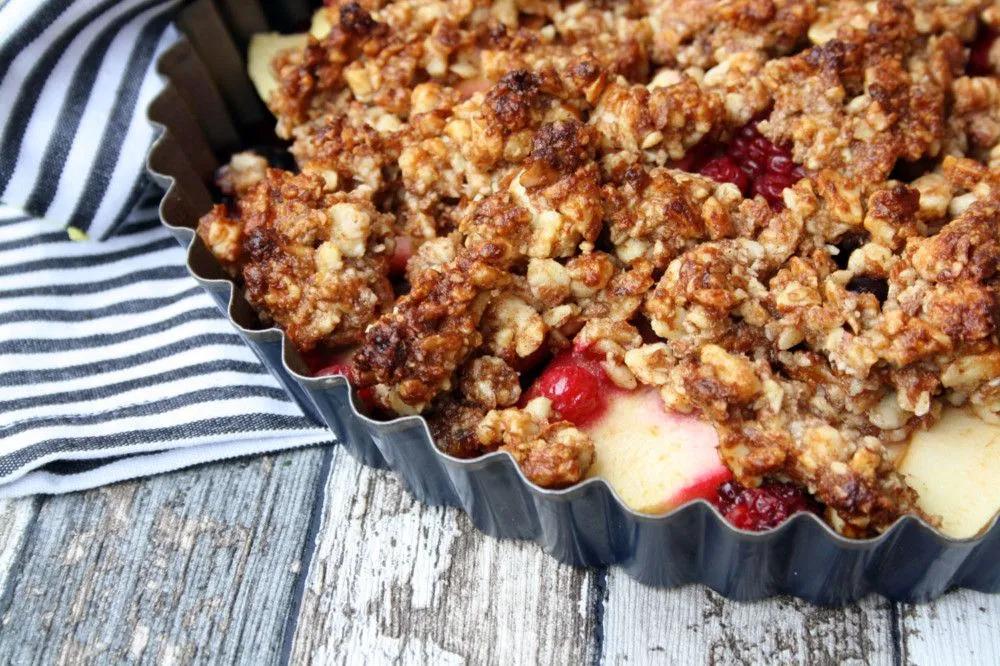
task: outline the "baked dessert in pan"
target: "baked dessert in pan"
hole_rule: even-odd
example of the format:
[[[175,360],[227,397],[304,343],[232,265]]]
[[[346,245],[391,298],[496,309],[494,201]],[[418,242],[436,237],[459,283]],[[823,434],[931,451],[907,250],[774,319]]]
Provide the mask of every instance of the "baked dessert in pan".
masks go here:
[[[635,510],[657,513],[695,497],[717,498],[739,527],[765,529],[813,502],[840,533],[862,536],[878,532],[905,513],[916,513],[959,537],[976,533],[1000,507],[997,411],[1000,407],[997,280],[1000,230],[1000,121],[990,25],[998,9],[987,3],[764,3],[704,3],[694,22],[677,2],[463,2],[334,2],[318,12],[310,35],[259,36],[251,42],[250,70],[302,172],[270,170],[264,158],[241,152],[222,173],[220,183],[232,200],[203,217],[198,233],[238,278],[261,316],[284,328],[300,351],[336,357],[380,414],[426,414],[441,449],[463,458],[506,449],[535,484],[559,488],[602,475]],[[924,462],[928,445],[964,457],[966,436],[976,443],[962,461],[976,471],[995,460],[994,474],[966,476],[983,502],[956,508],[932,491],[939,466]],[[908,464],[904,449],[915,432],[932,431],[943,415],[947,422]]]
[[[739,529],[771,529],[798,510],[821,516],[835,531],[869,545],[887,528],[898,533],[926,522],[953,536],[973,536],[997,513],[997,297],[997,78],[990,58],[997,9],[985,3],[730,3],[575,3],[394,3],[338,3],[321,10],[309,36],[257,37],[250,42],[250,69],[297,161],[292,169],[272,169],[261,155],[238,153],[218,175],[224,201],[202,218],[197,233],[264,323],[277,325],[315,375],[347,374],[378,446],[377,419],[422,413],[445,459],[493,460],[506,450],[536,486],[590,493],[590,479],[604,479],[634,512],[659,515],[696,498],[708,499]],[[699,502],[660,520],[706,510]]]

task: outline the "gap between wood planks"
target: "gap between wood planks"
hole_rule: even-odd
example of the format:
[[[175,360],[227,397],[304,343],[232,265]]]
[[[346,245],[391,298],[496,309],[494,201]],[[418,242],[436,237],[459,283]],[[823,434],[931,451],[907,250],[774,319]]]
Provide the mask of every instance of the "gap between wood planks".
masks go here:
[[[315,481],[312,504],[310,509],[308,527],[303,541],[302,550],[299,558],[300,568],[296,577],[283,630],[280,662],[285,665],[289,660],[303,600],[303,596],[317,545],[324,512],[327,481],[330,475],[334,444],[324,445],[320,471]]]

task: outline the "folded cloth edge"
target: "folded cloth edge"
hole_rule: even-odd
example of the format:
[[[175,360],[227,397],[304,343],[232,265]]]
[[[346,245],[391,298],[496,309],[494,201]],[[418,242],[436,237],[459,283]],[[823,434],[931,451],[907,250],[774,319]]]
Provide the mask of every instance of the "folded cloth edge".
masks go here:
[[[90,489],[118,482],[180,470],[207,463],[254,455],[275,453],[317,445],[331,445],[336,443],[329,432],[307,434],[291,437],[222,442],[165,450],[144,454],[131,454],[85,472],[62,475],[38,468],[0,487],[0,499],[9,499],[41,494],[62,494]]]

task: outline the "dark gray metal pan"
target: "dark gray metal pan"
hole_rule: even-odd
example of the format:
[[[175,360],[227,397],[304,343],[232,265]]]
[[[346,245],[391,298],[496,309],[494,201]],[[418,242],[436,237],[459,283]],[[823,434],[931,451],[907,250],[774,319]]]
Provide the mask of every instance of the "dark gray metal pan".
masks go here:
[[[701,582],[727,597],[741,601],[788,593],[820,604],[843,604],[874,591],[896,600],[927,601],[956,586],[991,592],[1000,591],[1000,531],[996,519],[982,536],[965,540],[949,539],[916,517],[905,517],[876,539],[852,540],[839,536],[813,514],[799,514],[775,529],[757,534],[732,528],[709,503],[699,499],[662,515],[643,515],[627,508],[603,479],[591,479],[565,490],[545,490],[528,481],[508,454],[498,452],[470,460],[452,458],[435,448],[424,419],[412,416],[381,423],[358,413],[344,377],[309,377],[304,363],[279,329],[262,327],[244,298],[192,230],[212,204],[211,183],[214,170],[236,150],[267,140],[273,122],[248,82],[242,54],[251,34],[263,30],[295,31],[307,27],[310,9],[305,2],[265,3],[199,0],[183,10],[177,23],[185,35],[158,63],[166,85],[149,109],[149,119],[163,131],[149,153],[148,171],[167,191],[159,210],[164,224],[188,250],[188,265],[193,276],[213,297],[239,333],[311,418],[329,427],[357,459],[368,465],[393,469],[414,495],[426,503],[461,506],[480,530],[495,537],[532,539],[559,560],[581,566],[619,565],[640,582],[661,587]]]

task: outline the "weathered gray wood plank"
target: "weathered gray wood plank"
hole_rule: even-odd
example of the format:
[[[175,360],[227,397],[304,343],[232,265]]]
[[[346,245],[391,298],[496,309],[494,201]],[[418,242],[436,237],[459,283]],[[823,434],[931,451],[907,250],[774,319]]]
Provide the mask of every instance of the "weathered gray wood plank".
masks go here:
[[[4,595],[12,568],[17,564],[21,552],[26,545],[26,541],[30,526],[37,513],[37,500],[30,498],[25,498],[14,500],[0,500],[0,600],[4,599]]]
[[[532,543],[495,540],[482,535],[459,510],[427,507],[414,500],[391,474],[362,467],[342,451],[336,451],[328,484],[324,521],[294,641],[293,663],[339,663],[364,657],[370,663],[584,663],[592,656],[593,616],[591,612],[593,573],[558,564]]]
[[[955,663],[967,666],[997,664],[1000,659],[1000,595],[991,595],[965,590],[950,593],[930,604],[916,605],[900,605],[899,617],[901,641],[902,662],[919,666]]]
[[[559,565],[532,543],[495,541],[480,534],[458,510],[425,507],[411,498],[392,475],[359,466],[344,452],[335,448],[321,532],[292,642],[293,662],[339,663],[363,656],[369,663],[402,662],[466,663],[587,663],[599,657],[604,663],[893,663],[891,606],[875,596],[847,609],[821,609],[788,598],[744,605],[730,602],[699,586],[661,591],[639,585],[617,569],[597,573]],[[0,601],[0,662],[274,662],[279,654],[290,597],[301,568],[300,557],[321,467],[322,451],[308,450],[168,475],[64,497],[0,503],[0,592]],[[1000,597],[962,591],[929,605],[897,607],[902,664],[995,663],[1000,650]]]
[[[310,449],[201,468],[44,500],[20,560],[22,569],[11,572],[5,608],[0,609],[0,654],[6,663],[128,662],[187,663],[194,660],[224,663],[235,660],[256,663],[274,662],[279,652],[285,620],[297,572],[310,509],[315,500],[322,450]]]
[[[819,608],[795,599],[783,598],[751,603],[733,603],[700,585],[668,590],[648,588],[634,581],[620,570],[609,570],[604,615],[603,659],[605,663],[734,664],[778,663],[785,664],[891,664],[893,652],[890,625],[890,605],[881,598],[870,596],[857,605],[842,609]]]

